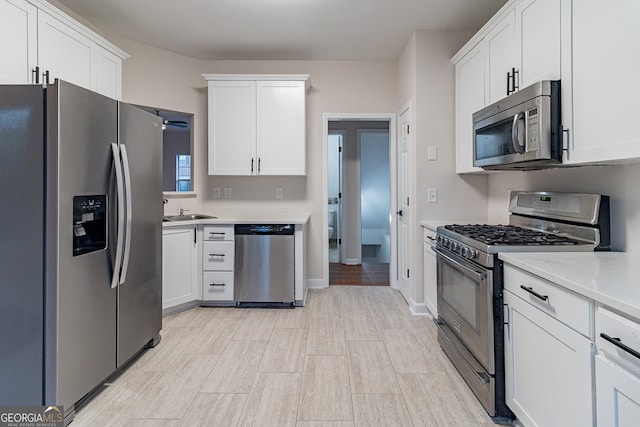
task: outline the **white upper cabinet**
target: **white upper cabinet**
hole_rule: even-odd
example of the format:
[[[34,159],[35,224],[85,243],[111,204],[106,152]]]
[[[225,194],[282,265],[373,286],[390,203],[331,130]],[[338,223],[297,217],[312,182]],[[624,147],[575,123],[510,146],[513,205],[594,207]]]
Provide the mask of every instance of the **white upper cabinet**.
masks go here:
[[[209,106],[208,119],[209,138],[208,161],[209,175],[251,175],[257,168],[257,157],[255,153],[256,143],[256,81],[210,81],[208,85],[208,102]]]
[[[32,72],[37,63],[37,8],[23,0],[0,0],[0,41],[0,56],[2,60],[0,64],[0,84],[18,84],[30,81]]]
[[[568,46],[571,54],[563,57],[563,125],[568,131],[568,151],[563,161],[569,164],[591,163],[602,164],[621,162],[637,162],[640,158],[640,134],[636,126],[638,107],[634,104],[640,96],[640,57],[637,53],[640,45],[640,2],[636,0],[620,0],[610,5],[596,0],[576,0],[572,2],[571,21],[567,26],[572,29],[572,37]],[[572,85],[565,85],[566,80]]]
[[[487,105],[495,102],[505,97],[513,90],[510,76],[513,72],[513,69],[517,67],[518,58],[515,25],[515,13],[511,11],[503,17],[491,31],[487,35],[483,41],[487,56],[486,66],[487,66],[486,74],[488,93],[489,97],[487,101]]]
[[[202,75],[208,82],[208,101],[209,109],[208,126],[209,132],[208,155],[208,175],[305,175],[306,138],[305,113],[306,86],[308,81],[308,75],[210,75]]]
[[[305,81],[258,81],[257,86],[257,153],[260,175],[305,175],[306,168],[305,161],[305,131]]]
[[[483,172],[481,168],[473,166],[473,131],[472,114],[485,106],[486,93],[485,88],[485,50],[479,47],[470,52],[455,65],[456,78],[456,173]]]
[[[121,99],[121,89],[122,61],[127,54],[54,7],[45,1],[39,0],[0,0],[0,38],[11,43],[4,43],[0,50],[3,60],[0,66],[0,83],[44,83],[48,80],[51,84],[56,77],[116,99]]]
[[[519,50],[519,87],[523,88],[541,80],[557,80],[561,78],[561,0],[523,0],[515,7],[516,39],[520,41]]]

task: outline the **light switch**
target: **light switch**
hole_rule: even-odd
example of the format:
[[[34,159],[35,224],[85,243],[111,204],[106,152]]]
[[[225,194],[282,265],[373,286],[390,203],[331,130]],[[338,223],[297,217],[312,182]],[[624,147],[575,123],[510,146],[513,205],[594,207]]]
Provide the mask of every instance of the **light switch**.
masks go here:
[[[224,198],[226,199],[230,199],[231,197],[231,187],[224,187]]]
[[[432,161],[438,160],[437,159],[437,147],[435,146],[428,146],[427,160]]]
[[[221,197],[221,187],[219,186],[217,186],[213,188],[213,198],[216,199],[220,199]]]

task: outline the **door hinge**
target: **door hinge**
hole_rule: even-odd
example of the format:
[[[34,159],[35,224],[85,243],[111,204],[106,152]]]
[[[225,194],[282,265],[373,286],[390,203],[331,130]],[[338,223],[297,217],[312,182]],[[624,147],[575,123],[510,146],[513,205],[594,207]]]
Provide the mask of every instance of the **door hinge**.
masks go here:
[[[340,200],[342,198],[342,194],[343,193],[339,192],[338,197]]]
[[[338,152],[342,153],[340,152],[342,152],[342,147],[338,147]]]
[[[341,239],[338,239],[338,244],[341,245],[342,244]]]

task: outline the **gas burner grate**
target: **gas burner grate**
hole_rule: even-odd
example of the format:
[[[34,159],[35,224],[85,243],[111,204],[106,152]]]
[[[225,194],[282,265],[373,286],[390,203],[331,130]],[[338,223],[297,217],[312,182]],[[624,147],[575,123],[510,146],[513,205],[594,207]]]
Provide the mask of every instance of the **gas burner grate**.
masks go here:
[[[488,245],[528,245],[532,246],[539,245],[577,245],[581,242],[558,234],[541,232],[511,225],[485,225],[481,224],[465,225],[446,225],[445,228],[464,236],[479,241]]]

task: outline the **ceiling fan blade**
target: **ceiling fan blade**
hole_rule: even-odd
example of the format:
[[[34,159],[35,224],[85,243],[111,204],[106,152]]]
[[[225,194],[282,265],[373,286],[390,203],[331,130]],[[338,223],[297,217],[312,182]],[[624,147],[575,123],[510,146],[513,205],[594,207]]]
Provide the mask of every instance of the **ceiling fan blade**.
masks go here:
[[[168,126],[180,127],[181,128],[186,128],[188,127],[188,123],[184,121],[179,121],[163,120],[163,123]]]

